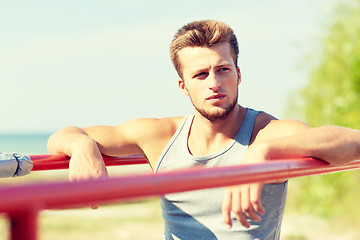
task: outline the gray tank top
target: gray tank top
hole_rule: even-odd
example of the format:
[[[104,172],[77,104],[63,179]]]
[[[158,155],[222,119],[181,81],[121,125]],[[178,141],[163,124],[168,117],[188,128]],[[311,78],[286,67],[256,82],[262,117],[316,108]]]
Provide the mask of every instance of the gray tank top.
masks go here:
[[[262,216],[262,221],[259,223],[249,220],[251,225],[249,229],[244,228],[232,215],[233,225],[232,229],[228,229],[223,221],[221,210],[224,188],[216,188],[199,190],[165,195],[161,197],[161,205],[165,222],[165,230],[164,234],[166,240],[180,239],[185,240],[191,239],[198,240],[211,240],[215,239],[234,240],[234,239],[245,240],[255,239],[268,240],[279,239],[281,225],[286,199],[287,183],[282,184],[265,184],[262,191],[262,201],[266,214]],[[194,116],[186,116],[172,138],[163,151],[155,167],[155,172],[160,172],[192,167],[201,165],[207,167],[236,165],[241,162],[248,147],[256,118],[259,112],[248,109],[241,127],[232,143],[222,151],[206,156],[197,157],[192,155],[189,151],[187,145],[188,134],[191,127]]]

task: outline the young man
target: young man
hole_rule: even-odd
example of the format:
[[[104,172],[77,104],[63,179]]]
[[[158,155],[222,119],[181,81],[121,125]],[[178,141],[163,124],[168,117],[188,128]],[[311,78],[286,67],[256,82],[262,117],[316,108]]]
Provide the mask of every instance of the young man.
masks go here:
[[[130,121],[116,127],[98,126],[82,128],[70,127],[56,133],[49,139],[48,148],[51,153],[64,153],[71,156],[69,176],[71,180],[75,180],[108,176],[101,155],[120,156],[139,154],[147,158],[155,173],[200,165],[208,167],[260,162],[275,159],[310,156],[319,158],[335,164],[346,163],[360,157],[360,134],[356,131],[334,127],[311,128],[302,122],[291,120],[278,120],[266,113],[245,108],[237,103],[238,93],[238,86],[241,82],[241,73],[237,64],[238,48],[236,37],[232,29],[223,23],[215,21],[198,21],[185,25],[175,36],[170,49],[172,61],[180,77],[178,84],[181,92],[190,97],[194,107],[194,115],[159,119],[140,119]],[[279,239],[281,222],[285,204],[287,183],[285,179],[269,184],[255,184],[211,189],[164,195],[161,199],[165,224],[165,239]]]

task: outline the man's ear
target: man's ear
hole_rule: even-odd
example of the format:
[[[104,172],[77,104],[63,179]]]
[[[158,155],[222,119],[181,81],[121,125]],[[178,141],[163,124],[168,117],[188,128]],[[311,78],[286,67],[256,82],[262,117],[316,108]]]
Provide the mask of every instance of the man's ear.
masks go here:
[[[178,83],[179,88],[180,90],[184,95],[189,96],[189,94],[184,82],[182,78],[179,78]]]
[[[240,85],[241,81],[241,74],[240,69],[241,68],[237,67],[238,81],[238,85]]]

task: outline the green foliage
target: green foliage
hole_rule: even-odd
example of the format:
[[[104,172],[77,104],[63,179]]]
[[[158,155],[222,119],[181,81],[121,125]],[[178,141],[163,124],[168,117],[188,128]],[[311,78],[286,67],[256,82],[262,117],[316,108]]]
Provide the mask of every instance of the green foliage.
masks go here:
[[[304,100],[304,104],[303,108],[307,122],[313,126],[317,126],[327,124],[331,124],[360,129],[360,45],[360,0],[355,0],[347,5],[341,5],[337,10],[334,23],[330,26],[328,35],[322,42],[322,48],[316,65],[313,69],[310,75],[310,81],[306,87],[302,90],[301,95]]]
[[[291,187],[289,192],[290,204],[290,208],[293,210],[299,211],[303,213],[314,214],[321,217],[340,218],[343,220],[347,220],[359,223],[358,216],[360,214],[360,210],[357,206],[359,205],[359,190],[360,174],[355,171],[345,171],[347,172],[333,173],[325,175],[319,175],[291,180]]]
[[[353,0],[339,6],[336,10],[334,20],[329,27],[327,36],[322,40],[321,45],[320,53],[316,54],[319,57],[313,61],[309,78],[309,82],[305,88],[299,92],[300,100],[295,108],[303,114],[304,120],[309,124],[314,127],[322,125],[337,125],[356,129],[360,129],[360,0]],[[298,194],[297,198],[293,204],[297,205],[297,209],[301,209],[307,212],[315,213],[322,216],[335,217],[359,214],[360,210],[353,205],[359,206],[360,180],[360,171],[355,171],[303,178],[295,181]],[[290,108],[294,109],[294,105]]]

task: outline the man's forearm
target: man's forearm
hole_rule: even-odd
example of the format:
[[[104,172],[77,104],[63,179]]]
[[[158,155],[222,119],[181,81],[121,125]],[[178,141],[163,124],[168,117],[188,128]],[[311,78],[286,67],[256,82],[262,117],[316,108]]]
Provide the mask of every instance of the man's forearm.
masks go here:
[[[85,131],[80,128],[74,127],[69,127],[52,134],[48,140],[47,147],[49,152],[53,154],[65,153],[66,155],[71,156],[75,148],[76,149],[92,148],[96,147],[96,142],[87,135]]]
[[[355,130],[332,126],[326,126],[324,127],[312,128],[295,135],[272,140],[265,143],[268,152],[267,157],[270,159],[278,159],[294,157],[302,157],[309,156],[321,159],[335,165],[339,165],[348,163],[354,160],[360,160],[360,132]]]
[[[71,157],[69,165],[69,179],[72,181],[82,180],[92,178],[97,178],[109,175],[108,174],[99,149],[95,140],[88,136],[85,131],[80,128],[73,127],[69,127],[59,131],[54,134],[49,138],[47,147],[50,153],[55,154],[64,153]]]

